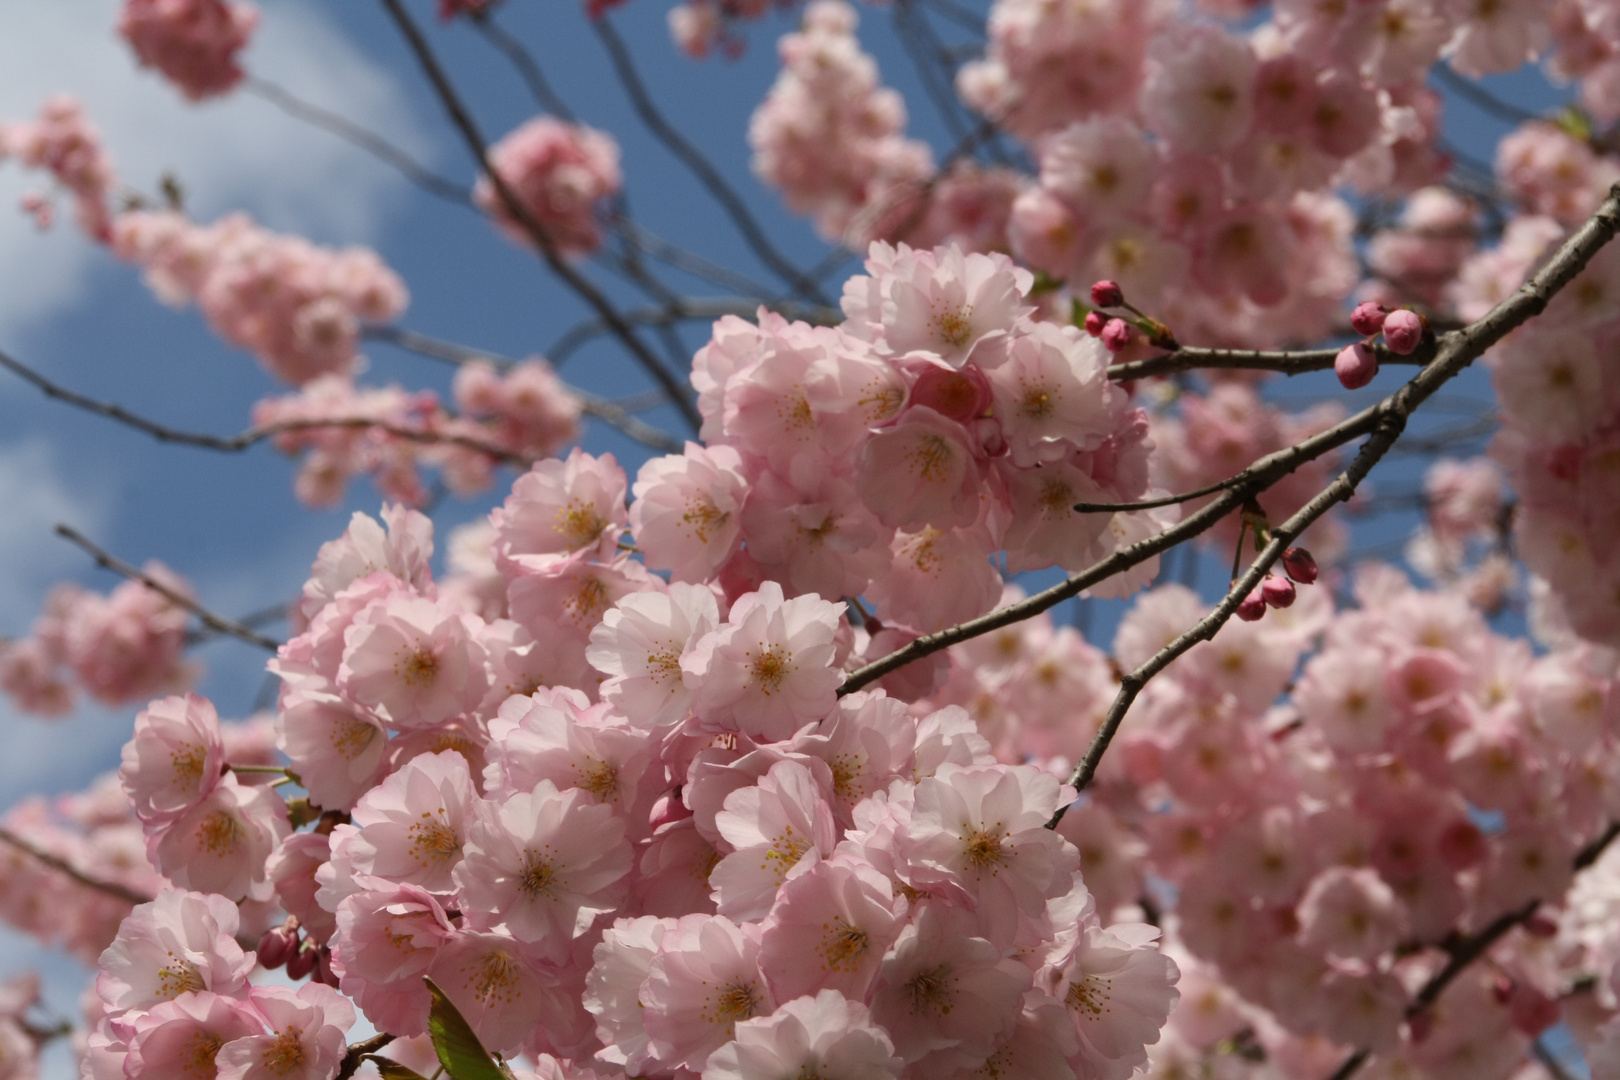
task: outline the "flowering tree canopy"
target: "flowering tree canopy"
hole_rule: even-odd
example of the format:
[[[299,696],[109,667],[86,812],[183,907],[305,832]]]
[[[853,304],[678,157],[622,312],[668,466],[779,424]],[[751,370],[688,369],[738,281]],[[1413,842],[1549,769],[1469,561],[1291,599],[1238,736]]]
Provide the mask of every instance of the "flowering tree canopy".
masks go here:
[[[275,387],[234,437],[170,424],[0,350],[0,368],[58,402],[192,453],[270,446],[291,460],[296,499],[318,509],[368,502],[300,559],[309,574],[274,610],[233,618],[167,564],[130,565],[64,521],[56,531],[124,580],[106,593],[64,582],[0,644],[0,690],[16,710],[51,719],[91,699],[128,723],[120,766],[77,794],[28,798],[0,814],[0,921],[95,966],[76,1018],[57,1021],[31,972],[0,983],[0,1080],[32,1080],[55,1039],[84,1079],[974,1080],[1350,1080],[1620,1080],[1620,771],[1620,163],[1620,5],[1608,0],[809,0],[586,0],[519,14],[526,0],[378,0],[370,16],[467,157],[459,176],[257,70],[251,44],[279,15],[238,0],[121,0],[113,33],[184,112],[252,94],[459,208],[569,295],[584,321],[542,310],[554,347],[519,360],[408,328],[411,298],[449,287],[364,247],[315,242],[237,211],[206,219],[186,204],[185,177],[122,174],[74,88],[0,124],[0,164],[38,185],[21,209],[83,242],[257,363]],[[743,131],[756,180],[821,240],[819,265],[782,241],[749,185],[702,151],[617,27],[667,15],[668,50],[719,71],[779,28],[774,74]],[[668,243],[641,224],[632,134],[594,125],[513,24],[592,35],[647,134],[710,195],[736,239],[719,254]],[[222,720],[192,650],[216,636],[257,652],[272,686],[254,716]],[[468,40],[523,80],[525,119],[498,137],[462,86]],[[946,139],[932,141],[860,20],[891,24]],[[447,389],[376,381],[364,351],[389,348],[454,363]],[[1511,122],[1485,150],[1451,145],[1445,120],[1463,102]],[[610,395],[583,388],[567,356],[593,342],[615,357]],[[1503,97],[1499,75],[1539,73],[1561,89],[1545,112]],[[1460,383],[1490,395],[1462,429],[1429,423]],[[1368,540],[1381,499],[1405,509],[1397,548]]]

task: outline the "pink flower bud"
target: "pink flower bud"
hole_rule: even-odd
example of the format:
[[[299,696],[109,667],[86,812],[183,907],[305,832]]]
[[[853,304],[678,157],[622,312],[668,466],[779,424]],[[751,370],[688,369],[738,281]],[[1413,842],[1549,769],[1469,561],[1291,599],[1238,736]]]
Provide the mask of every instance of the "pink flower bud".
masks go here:
[[[1417,313],[1403,308],[1389,314],[1385,319],[1382,327],[1384,339],[1391,351],[1399,355],[1408,355],[1415,351],[1422,342],[1424,327],[1422,319]]]
[[[1426,1009],[1409,1018],[1407,1022],[1410,1039],[1414,1045],[1418,1045],[1425,1041],[1433,1031],[1435,1024],[1435,1018],[1432,1009]]]
[[[1334,369],[1341,383],[1346,389],[1353,390],[1361,388],[1371,382],[1378,372],[1378,363],[1374,352],[1364,344],[1358,342],[1344,348],[1335,359]]]
[[[1121,306],[1124,301],[1122,289],[1116,282],[1109,280],[1099,280],[1092,285],[1090,291],[1091,300],[1096,306],[1104,308],[1117,307]]]
[[[1236,616],[1244,621],[1252,622],[1257,621],[1264,616],[1267,606],[1260,590],[1256,588],[1245,599],[1238,604],[1235,610]]]
[[[293,980],[301,980],[310,974],[315,968],[317,961],[317,950],[311,943],[306,943],[306,947],[293,954],[286,962],[286,969],[288,977]]]
[[[1463,870],[1480,864],[1487,855],[1486,842],[1482,831],[1472,823],[1464,820],[1455,822],[1445,828],[1438,839],[1437,849],[1442,861],[1453,870]]]
[[[1350,316],[1350,323],[1356,333],[1366,336],[1376,335],[1383,328],[1387,311],[1382,305],[1370,300],[1359,303]]]
[[[314,981],[322,983],[335,988],[339,987],[339,979],[331,967],[331,954],[329,949],[323,948],[317,951],[315,968],[313,976]]]
[[[1099,312],[1094,310],[1087,313],[1084,320],[1084,328],[1092,337],[1100,337],[1108,319]]]
[[[1101,340],[1105,347],[1112,352],[1121,352],[1130,345],[1133,335],[1130,325],[1120,318],[1112,318],[1107,321],[1101,333]]]
[[[1526,933],[1533,937],[1544,939],[1554,938],[1558,932],[1558,923],[1539,911],[1524,921],[1522,925]]]
[[[1291,606],[1295,601],[1297,595],[1294,583],[1286,578],[1274,575],[1268,575],[1261,584],[1260,591],[1263,601],[1271,607],[1284,608]]]
[[[1307,550],[1297,547],[1289,547],[1282,552],[1281,561],[1288,577],[1300,584],[1312,584],[1318,579],[1319,571],[1313,557]]]
[[[1526,1036],[1534,1038],[1559,1021],[1561,1012],[1558,1003],[1530,985],[1521,982],[1515,984],[1510,992],[1507,1002],[1512,1023],[1515,1028]]]
[[[285,925],[274,927],[265,932],[258,945],[256,951],[259,962],[265,969],[275,969],[287,963],[297,951],[298,939],[296,920],[290,920],[291,926]]]

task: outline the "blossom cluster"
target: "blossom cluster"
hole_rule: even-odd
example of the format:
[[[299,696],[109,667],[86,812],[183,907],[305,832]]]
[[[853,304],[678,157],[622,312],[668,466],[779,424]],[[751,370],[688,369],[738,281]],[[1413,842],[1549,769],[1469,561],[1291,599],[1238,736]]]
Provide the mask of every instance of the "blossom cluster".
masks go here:
[[[782,193],[791,210],[811,217],[822,236],[858,245],[894,230],[921,186],[936,171],[928,144],[904,137],[906,110],[899,93],[880,86],[875,61],[862,51],[854,33],[858,20],[854,8],[841,0],[817,0],[806,8],[801,31],[784,36],[777,47],[784,69],[751,119],[749,133],[755,174]]]
[[[239,212],[203,227],[176,211],[136,210],[117,217],[111,241],[116,254],[140,266],[150,287],[159,298],[175,307],[195,302],[211,325],[226,340],[253,353],[279,379],[300,386],[323,375],[353,372],[361,324],[390,322],[403,313],[409,298],[403,282],[369,249],[354,247],[337,250],[322,248],[299,237],[270,232]]]
[[[469,363],[458,372],[452,390],[461,414],[449,414],[432,391],[409,392],[396,385],[377,388],[358,387],[340,375],[321,376],[291,394],[259,401],[253,412],[257,427],[276,430],[273,443],[283,452],[301,458],[294,491],[304,503],[321,507],[339,502],[351,477],[367,474],[387,497],[412,506],[426,502],[430,491],[420,472],[424,466],[436,468],[447,487],[463,496],[487,488],[501,460],[534,460],[550,455],[579,436],[580,401],[543,359],[535,356],[500,374],[487,364]]]
[[[28,637],[0,643],[0,686],[20,710],[43,716],[60,716],[75,708],[75,684],[105,705],[125,704],[185,686],[191,680],[191,670],[182,657],[190,612],[140,581],[126,581],[104,596],[71,584],[58,584],[49,596]],[[159,563],[151,562],[144,569],[145,575],[179,596],[190,596],[190,585]]]
[[[227,3],[223,0],[125,0],[117,29],[134,50],[140,65],[156,69],[194,102],[226,93],[239,83],[244,74],[237,61],[237,53],[247,45],[259,19],[257,8],[245,3]]]
[[[1258,624],[1232,623],[1149,685],[1119,741],[1113,775],[1100,799],[1123,821],[1135,821],[1145,842],[1145,863],[1175,887],[1173,934],[1228,995],[1263,1009],[1292,1036],[1370,1050],[1428,1076],[1505,1075],[1524,1057],[1529,1041],[1559,1019],[1558,999],[1587,972],[1606,976],[1613,960],[1600,952],[1552,948],[1557,923],[1539,913],[1490,953],[1489,961],[1449,986],[1424,1024],[1402,1025],[1417,986],[1444,965],[1447,936],[1565,896],[1580,847],[1601,834],[1620,808],[1606,779],[1620,763],[1611,697],[1616,670],[1612,654],[1585,646],[1536,658],[1525,643],[1496,636],[1461,595],[1417,592],[1393,569],[1376,567],[1357,577],[1358,608],[1335,613],[1323,590],[1306,590],[1294,606]],[[1201,601],[1180,586],[1164,586],[1146,595],[1120,626],[1115,657],[1129,667],[1203,614]],[[1216,1011],[1200,1044],[1207,1047],[1243,1026],[1242,1010]]]
[[[1176,999],[1176,966],[1154,946],[1154,927],[1107,918],[1080,879],[1080,851],[1047,823],[1073,794],[1041,767],[1001,763],[961,708],[914,708],[880,690],[837,696],[852,633],[843,606],[766,582],[728,602],[705,584],[665,583],[611,553],[627,522],[624,475],[577,454],[531,471],[484,535],[507,582],[504,619],[470,610],[468,583],[431,578],[432,525],[416,512],[390,508],[382,525],[362,515],[319,554],[298,612],[307,629],[281,649],[277,744],[322,817],[313,832],[299,829],[274,789],[237,774],[211,705],[197,696],[161,698],[140,715],[119,777],[167,887],[128,919],[101,959],[100,1016],[86,1059],[86,1076],[164,1076],[200,1031],[222,1076],[282,1038],[302,1046],[304,1077],[330,1077],[354,1004],[378,1030],[406,1038],[427,1031],[432,978],[494,1053],[532,1052],[618,1076],[698,1075],[723,1080],[844,1068],[869,1077],[970,1076],[987,1067],[1049,1077],[1126,1076],[1145,1059]],[[235,901],[273,902],[294,917],[253,954],[240,947]],[[293,964],[314,980],[296,991],[251,986],[254,964]],[[529,489],[549,490],[564,500],[540,507]]]
[[[513,210],[488,176],[481,176],[473,192],[476,205],[492,216],[501,230],[519,244],[534,245],[530,224],[540,227],[550,245],[562,256],[575,257],[591,254],[602,242],[596,216],[603,202],[617,193],[622,185],[618,146],[611,136],[597,130],[544,116],[527,121],[490,148],[489,163],[530,218],[526,221]]]
[[[11,123],[0,122],[0,163],[14,157],[23,167],[47,171],[73,198],[77,223],[91,237],[105,243],[111,235],[112,215],[108,200],[116,184],[116,172],[95,128],[87,120],[80,105],[69,97],[54,97],[42,105],[37,120]],[[24,205],[44,227],[53,219],[49,197],[37,194],[25,198]]]

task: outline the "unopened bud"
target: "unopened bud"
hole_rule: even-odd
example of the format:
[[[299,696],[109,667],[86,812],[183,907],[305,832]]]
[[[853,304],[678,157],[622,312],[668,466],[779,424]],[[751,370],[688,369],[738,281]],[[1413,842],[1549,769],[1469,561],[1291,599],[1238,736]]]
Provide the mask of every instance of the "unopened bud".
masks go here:
[[[257,946],[256,953],[259,962],[265,969],[274,969],[288,963],[298,949],[298,938],[296,926],[290,927],[283,925],[272,928],[265,932]]]
[[[1260,589],[1255,589],[1248,596],[1238,604],[1235,610],[1236,616],[1244,621],[1251,622],[1257,621],[1264,616],[1267,606]]]
[[[289,978],[295,980],[303,979],[311,973],[316,967],[318,950],[310,943],[306,942],[306,947],[296,952],[286,961],[286,971]]]
[[[1288,577],[1300,584],[1313,584],[1319,576],[1318,567],[1310,553],[1305,549],[1297,547],[1289,547],[1282,552],[1281,561]]]
[[[1294,583],[1285,577],[1274,575],[1268,575],[1261,584],[1260,591],[1263,601],[1269,606],[1277,608],[1287,608],[1294,603],[1297,595]]]
[[[1373,301],[1364,301],[1355,308],[1350,317],[1350,323],[1355,332],[1364,336],[1371,336],[1380,332],[1384,325],[1387,311],[1383,306]]]
[[[1104,308],[1120,307],[1124,302],[1122,289],[1116,282],[1109,280],[1099,280],[1092,285],[1090,291],[1091,300],[1096,306]]]
[[[1523,922],[1523,928],[1530,936],[1543,939],[1549,939],[1555,937],[1558,932],[1558,923],[1539,911]]]
[[[1424,325],[1421,317],[1413,311],[1401,309],[1388,314],[1383,323],[1382,330],[1385,342],[1391,351],[1399,355],[1409,355],[1419,347],[1423,339]]]
[[[1108,320],[1105,316],[1096,310],[1092,310],[1086,314],[1083,323],[1086,332],[1094,337],[1100,337]]]
[[[1130,325],[1120,318],[1113,318],[1108,320],[1104,326],[1100,336],[1104,346],[1112,352],[1121,352],[1131,344],[1133,333]]]
[[[317,953],[313,980],[335,988],[339,987],[339,980],[331,967],[331,954],[329,949],[321,948]]]
[[[1344,348],[1336,357],[1334,368],[1340,382],[1346,389],[1355,390],[1366,386],[1376,376],[1379,367],[1376,356],[1370,348],[1358,342]]]

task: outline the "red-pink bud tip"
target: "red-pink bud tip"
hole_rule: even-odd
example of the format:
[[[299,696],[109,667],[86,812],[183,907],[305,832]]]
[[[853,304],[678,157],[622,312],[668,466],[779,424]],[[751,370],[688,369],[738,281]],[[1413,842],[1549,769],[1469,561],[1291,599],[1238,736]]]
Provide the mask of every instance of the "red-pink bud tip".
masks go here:
[[[1236,616],[1244,621],[1251,622],[1257,621],[1265,615],[1267,607],[1260,590],[1256,588],[1245,599],[1238,604],[1235,610]]]
[[[1084,328],[1092,337],[1100,337],[1107,321],[1106,317],[1096,310],[1087,313],[1084,320]]]
[[[1390,350],[1398,355],[1409,355],[1419,347],[1423,338],[1424,326],[1421,316],[1410,310],[1402,309],[1390,313],[1383,322],[1382,330],[1385,341]]]
[[[1383,328],[1387,311],[1383,306],[1373,301],[1363,301],[1352,311],[1350,318],[1350,323],[1355,332],[1364,336],[1376,335]]]
[[[1344,348],[1335,359],[1334,370],[1340,382],[1346,389],[1353,390],[1359,389],[1369,384],[1378,372],[1378,364],[1376,356],[1370,348],[1358,342]]]
[[[1091,285],[1090,296],[1094,304],[1099,307],[1105,308],[1120,307],[1124,302],[1123,291],[1116,282],[1109,280],[1100,280]]]
[[[262,936],[256,951],[258,961],[265,969],[276,969],[287,963],[297,950],[298,944],[297,932],[284,926],[278,926],[270,929]]]
[[[318,951],[312,944],[306,943],[306,947],[297,952],[286,961],[286,971],[289,978],[295,980],[303,979],[316,968]]]
[[[1259,590],[1265,603],[1274,608],[1287,608],[1294,603],[1297,595],[1294,583],[1286,578],[1268,574],[1262,583]]]
[[[1109,351],[1117,353],[1122,351],[1130,345],[1133,338],[1133,331],[1129,324],[1118,318],[1112,318],[1107,321],[1103,328],[1100,336],[1103,344]]]
[[[1289,547],[1282,552],[1281,560],[1285,573],[1294,581],[1300,584],[1313,584],[1319,576],[1319,571],[1313,557],[1307,550],[1297,547]]]

